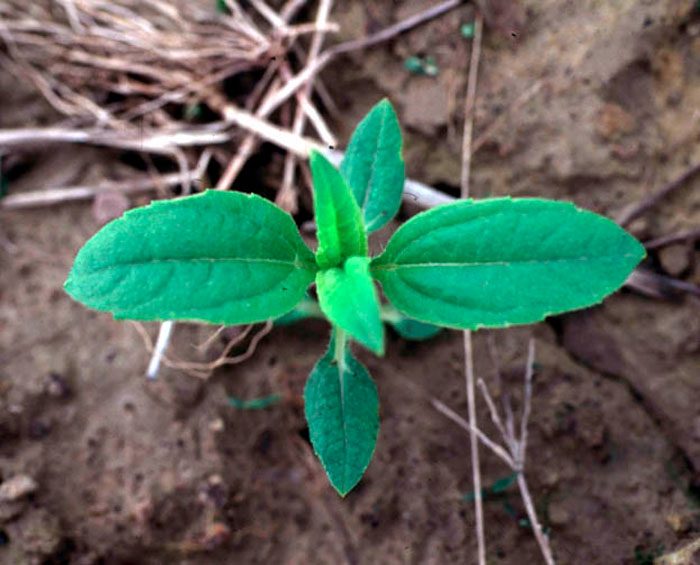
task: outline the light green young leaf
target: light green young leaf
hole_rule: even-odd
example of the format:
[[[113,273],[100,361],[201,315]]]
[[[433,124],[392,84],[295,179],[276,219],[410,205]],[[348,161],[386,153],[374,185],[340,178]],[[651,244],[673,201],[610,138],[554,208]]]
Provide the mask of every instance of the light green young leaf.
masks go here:
[[[323,155],[316,151],[311,151],[310,162],[313,179],[315,217],[317,228],[318,249],[316,255],[317,264],[322,268],[339,267],[349,256],[367,256],[367,236],[359,207],[342,175]]]
[[[390,102],[384,99],[372,109],[357,127],[352,136],[340,169],[362,209],[367,231],[371,233],[386,225],[396,214],[399,208],[405,179],[405,168],[402,153],[402,136],[397,116]]]
[[[312,444],[333,486],[341,496],[345,496],[360,480],[371,460],[376,444],[379,427],[379,401],[376,387],[364,366],[354,358],[342,339],[338,342],[333,339],[327,353],[319,361],[312,372],[304,389],[305,412]]]
[[[191,320],[230,325],[255,322],[277,317],[292,309],[302,298],[316,271],[313,254],[303,242],[291,217],[268,201],[258,196],[227,192],[208,191],[200,195],[159,202],[131,211],[106,226],[88,241],[78,254],[64,289],[73,297],[91,308],[112,312],[117,319],[160,320]]]
[[[369,272],[369,257],[352,257],[346,260],[342,268],[335,268],[319,271],[316,277],[317,290],[321,309],[333,324],[348,332],[354,339],[379,355],[384,354],[384,329],[380,316],[380,306],[374,282]]]
[[[644,248],[631,236],[612,221],[568,203],[547,200],[498,198],[479,201],[464,201],[439,207],[416,216],[401,227],[393,236],[383,254],[372,262],[372,273],[381,283],[386,296],[399,311],[421,321],[457,328],[499,327],[537,322],[549,315],[586,307],[599,302],[620,287],[645,254]]]

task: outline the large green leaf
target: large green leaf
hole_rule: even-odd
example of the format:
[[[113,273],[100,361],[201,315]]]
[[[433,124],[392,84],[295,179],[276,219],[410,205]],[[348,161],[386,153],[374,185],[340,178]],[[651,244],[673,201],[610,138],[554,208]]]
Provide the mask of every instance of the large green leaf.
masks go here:
[[[372,262],[372,274],[379,280],[388,299],[404,314],[425,322],[466,329],[497,327],[536,322],[549,315],[585,307],[597,303],[620,287],[645,254],[642,245],[612,221],[568,203],[547,200],[498,198],[480,201],[464,201],[439,207],[416,216],[396,231],[384,252]]]
[[[352,136],[340,169],[362,209],[367,231],[372,232],[381,228],[394,217],[399,208],[405,179],[405,169],[402,154],[402,138],[398,119],[390,102],[384,99],[372,109],[357,127]]]
[[[367,237],[359,207],[342,175],[323,155],[316,151],[312,151],[310,160],[314,189],[314,202],[318,244],[316,258],[318,265],[322,268],[336,267],[342,265],[343,261],[352,256],[367,256]]]
[[[115,317],[145,320],[193,320],[224,324],[248,323],[277,317],[292,309],[302,298],[307,287],[314,279],[316,268],[313,255],[303,242],[291,217],[268,201],[258,196],[227,192],[208,191],[200,195],[159,202],[131,211],[106,226],[87,242],[78,254],[65,287],[68,293],[91,308],[113,312]]]
[[[353,338],[379,355],[384,354],[384,328],[380,316],[380,308],[375,284],[369,272],[369,257],[352,257],[346,260],[342,268],[335,268],[319,271],[316,277],[317,290],[321,309],[333,324],[348,332]]]
[[[309,428],[310,439],[331,483],[341,496],[345,496],[359,481],[367,468],[374,452],[379,428],[379,402],[376,387],[364,366],[357,361],[342,342],[338,349],[336,340],[332,340],[329,350],[319,361],[312,372],[305,387],[305,413]]]

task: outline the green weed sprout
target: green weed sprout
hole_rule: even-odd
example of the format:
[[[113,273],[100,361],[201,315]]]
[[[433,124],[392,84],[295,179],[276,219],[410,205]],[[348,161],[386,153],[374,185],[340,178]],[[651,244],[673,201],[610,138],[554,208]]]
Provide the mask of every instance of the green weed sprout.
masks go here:
[[[79,252],[64,288],[73,298],[94,309],[112,312],[116,319],[193,321],[232,325],[279,319],[280,324],[312,316],[324,316],[333,325],[329,347],[312,371],[305,388],[305,412],[312,444],[333,486],[343,497],[360,481],[374,453],[379,428],[378,392],[366,368],[354,357],[349,344],[353,340],[381,356],[385,350],[384,321],[392,324],[404,337],[424,339],[436,334],[437,326],[458,329],[499,328],[541,321],[547,316],[593,305],[619,288],[646,253],[640,243],[612,221],[569,203],[535,198],[497,198],[457,201],[416,215],[397,229],[380,256],[368,256],[368,235],[386,225],[399,209],[405,177],[400,126],[391,104],[386,99],[373,108],[355,130],[339,170],[317,151],[310,154],[318,244],[315,254],[305,245],[291,216],[258,195],[215,191],[159,202],[129,212],[102,228]],[[310,299],[306,289],[315,282],[318,303]],[[389,304],[382,305],[375,282],[379,282]]]

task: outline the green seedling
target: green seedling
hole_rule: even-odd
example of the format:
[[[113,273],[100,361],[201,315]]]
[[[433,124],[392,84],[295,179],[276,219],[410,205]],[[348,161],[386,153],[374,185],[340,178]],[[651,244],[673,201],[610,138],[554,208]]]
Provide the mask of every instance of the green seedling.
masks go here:
[[[241,399],[234,397],[229,397],[228,400],[230,406],[240,410],[261,410],[275,405],[279,403],[281,399],[281,396],[277,394],[274,394],[263,397],[250,399]]]
[[[439,67],[438,67],[434,57],[428,56],[423,58],[416,56],[410,56],[404,62],[404,66],[406,70],[414,74],[418,75],[434,77],[439,74]]]
[[[333,325],[329,347],[311,373],[305,388],[305,410],[312,444],[334,488],[344,496],[359,482],[374,452],[379,428],[379,401],[376,387],[366,368],[354,356],[349,345],[353,340],[381,356],[385,348],[384,321],[406,336],[424,339],[436,333],[435,326],[459,329],[499,328],[541,321],[550,315],[591,306],[619,288],[644,255],[643,247],[614,222],[569,203],[535,198],[463,200],[420,213],[399,227],[379,256],[368,256],[368,235],[386,225],[399,210],[405,177],[400,126],[390,102],[381,101],[356,128],[339,170],[317,151],[310,154],[318,245],[315,253],[305,245],[291,216],[258,195],[216,191],[160,202],[131,211],[102,228],[79,252],[64,289],[74,298],[91,308],[111,312],[116,319],[193,321],[232,325],[279,319],[283,323],[312,316],[323,316]],[[306,290],[314,283],[319,302],[312,301]],[[376,282],[380,282],[387,305],[380,298]]]
[[[467,39],[473,39],[475,32],[475,22],[470,22],[462,25],[460,29],[461,36]]]
[[[512,474],[497,480],[487,487],[481,489],[482,500],[486,501],[495,498],[497,498],[507,492],[509,488],[515,484],[519,473],[512,473]],[[475,492],[473,491],[462,496],[464,501],[472,502],[475,498]]]

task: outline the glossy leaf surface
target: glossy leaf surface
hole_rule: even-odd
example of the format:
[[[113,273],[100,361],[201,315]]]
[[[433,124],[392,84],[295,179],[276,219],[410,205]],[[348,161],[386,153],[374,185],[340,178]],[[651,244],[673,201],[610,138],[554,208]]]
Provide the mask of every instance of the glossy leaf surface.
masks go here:
[[[359,207],[344,178],[331,162],[320,153],[313,151],[310,157],[310,164],[313,178],[314,202],[318,244],[316,255],[317,264],[322,268],[341,266],[345,259],[354,256],[363,256],[367,254],[367,236]]]
[[[395,216],[399,208],[405,179],[405,168],[402,153],[402,136],[397,116],[390,102],[385,99],[375,106],[359,124],[352,136],[340,169],[362,210],[367,231],[372,232],[381,228]]]
[[[439,207],[415,216],[394,233],[383,254],[373,261],[372,272],[381,283],[388,299],[404,314],[422,321],[457,328],[501,327],[537,322],[549,315],[586,307],[599,302],[620,287],[645,254],[642,245],[612,221],[568,203],[548,200],[499,198],[476,201],[463,201]]]
[[[332,485],[341,496],[345,496],[360,480],[371,460],[376,444],[379,426],[379,401],[376,387],[364,366],[359,363],[346,347],[338,356],[335,351],[335,340],[331,340],[329,351],[318,362],[308,380],[304,392],[306,417],[309,427],[310,439]],[[341,362],[335,360],[336,355]]]
[[[302,298],[316,271],[313,255],[303,242],[291,217],[268,201],[258,196],[229,192],[208,191],[200,195],[159,202],[126,213],[123,217],[108,224],[87,242],[78,254],[64,288],[77,300],[94,309],[112,312],[118,319],[159,320],[192,320],[223,324],[251,323],[277,317],[291,310]]]
[[[369,257],[351,257],[344,263],[343,268],[335,268],[319,271],[316,277],[316,282],[320,308],[333,324],[346,331],[353,338],[380,356],[384,351],[384,328],[380,316],[380,307],[375,284],[369,272]]]

